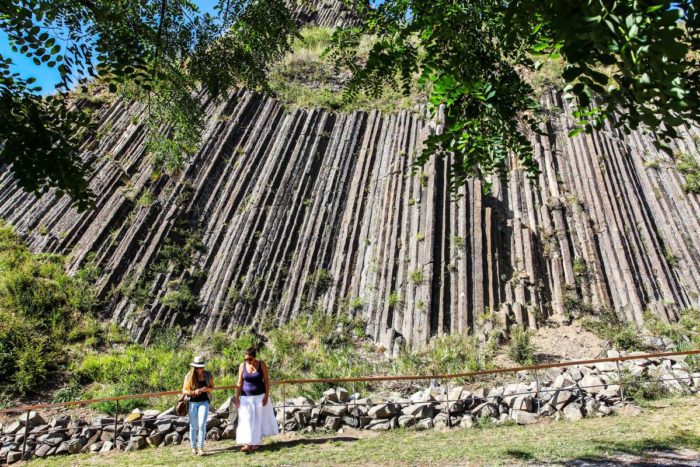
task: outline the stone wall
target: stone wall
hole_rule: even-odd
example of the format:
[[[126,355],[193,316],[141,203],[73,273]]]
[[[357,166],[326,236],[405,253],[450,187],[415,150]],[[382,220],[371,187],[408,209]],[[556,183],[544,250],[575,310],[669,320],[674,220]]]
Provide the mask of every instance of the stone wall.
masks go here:
[[[345,429],[388,430],[400,427],[418,429],[471,428],[477,425],[511,423],[526,425],[536,423],[543,418],[577,420],[586,417],[601,417],[630,408],[631,386],[621,386],[616,363],[603,362],[587,365],[578,365],[565,369],[558,368],[533,374],[523,372],[513,383],[494,387],[482,383],[478,389],[443,381],[409,394],[369,395],[351,394],[343,387],[328,389],[318,402],[302,397],[288,399],[284,407],[279,399],[275,404],[276,417],[281,431],[334,432]],[[189,440],[189,425],[186,417],[178,417],[172,408],[165,411],[137,409],[123,418],[96,417],[91,420],[61,416],[46,420],[39,413],[31,412],[28,424],[25,414],[0,427],[0,463],[13,463],[21,460],[23,443],[27,458],[43,458],[48,456],[116,450],[131,451],[154,447],[185,443]],[[700,390],[700,373],[691,373],[682,356],[672,358],[625,361],[620,364],[621,375],[630,375],[622,381],[637,384],[656,384],[656,393],[695,394]],[[207,440],[234,440],[238,414],[231,398],[224,403],[210,412],[207,424]],[[620,355],[612,350],[608,355],[612,357]]]

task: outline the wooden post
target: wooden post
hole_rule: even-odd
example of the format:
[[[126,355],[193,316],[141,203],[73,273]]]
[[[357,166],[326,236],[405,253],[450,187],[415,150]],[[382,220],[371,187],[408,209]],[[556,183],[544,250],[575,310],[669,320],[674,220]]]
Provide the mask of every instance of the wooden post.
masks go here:
[[[618,361],[617,359],[616,364],[618,377],[618,381],[620,388],[620,392],[623,405],[625,403],[624,386],[623,384],[621,371],[619,359]]]
[[[286,386],[284,383],[282,386],[283,403],[282,408],[282,430],[283,434],[286,433]]]
[[[115,415],[114,426],[113,445],[113,449],[116,450],[117,432],[118,415],[119,411],[119,400],[115,400]]]
[[[25,456],[26,450],[27,439],[29,434],[29,419],[31,411],[27,410],[26,414],[25,423],[25,428],[24,426],[25,432],[22,447],[22,460],[26,460]]]

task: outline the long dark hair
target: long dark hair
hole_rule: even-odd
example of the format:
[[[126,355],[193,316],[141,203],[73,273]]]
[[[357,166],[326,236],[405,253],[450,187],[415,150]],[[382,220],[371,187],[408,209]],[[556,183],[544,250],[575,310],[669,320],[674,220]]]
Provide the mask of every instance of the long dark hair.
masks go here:
[[[254,358],[254,360],[257,356],[257,350],[255,346],[251,346],[246,350],[245,354],[250,356]]]

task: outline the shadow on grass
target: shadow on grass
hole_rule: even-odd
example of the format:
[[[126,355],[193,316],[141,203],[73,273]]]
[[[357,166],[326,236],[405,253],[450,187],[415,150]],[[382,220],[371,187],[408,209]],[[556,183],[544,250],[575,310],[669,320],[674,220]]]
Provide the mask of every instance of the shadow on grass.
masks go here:
[[[519,450],[506,450],[505,454],[516,459],[525,461],[534,460],[535,458],[532,453],[527,452]]]
[[[681,431],[672,436],[659,439],[648,438],[626,442],[609,441],[596,443],[594,448],[601,454],[556,462],[568,466],[606,464],[606,465],[623,463],[627,465],[642,466],[661,465],[700,465],[700,455],[697,451],[700,447],[700,435]],[[693,451],[678,452],[682,449]]]
[[[329,437],[325,438],[304,438],[282,441],[278,441],[263,445],[257,452],[275,452],[285,449],[289,449],[299,445],[320,445],[328,443],[344,443],[358,441],[358,438],[352,437]],[[242,446],[238,445],[234,445],[226,448],[208,450],[208,453],[212,455],[228,452],[236,452],[241,450]]]

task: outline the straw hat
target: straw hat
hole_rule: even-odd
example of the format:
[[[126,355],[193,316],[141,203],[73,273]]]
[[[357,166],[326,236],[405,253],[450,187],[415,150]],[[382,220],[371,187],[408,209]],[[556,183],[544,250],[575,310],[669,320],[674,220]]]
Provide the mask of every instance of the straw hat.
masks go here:
[[[205,366],[205,361],[204,357],[200,355],[200,356],[195,356],[192,363],[190,363],[190,366],[197,368],[204,368]]]

